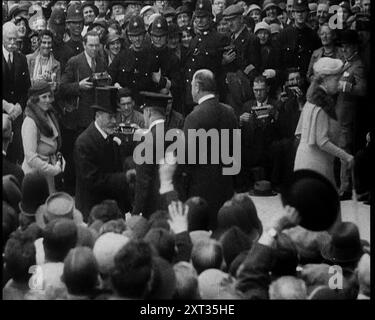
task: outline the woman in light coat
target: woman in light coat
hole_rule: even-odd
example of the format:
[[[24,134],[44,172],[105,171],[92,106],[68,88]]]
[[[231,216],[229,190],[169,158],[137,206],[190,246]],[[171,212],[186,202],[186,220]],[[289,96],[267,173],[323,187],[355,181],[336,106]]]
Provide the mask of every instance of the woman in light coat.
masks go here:
[[[296,131],[297,138],[300,135],[300,141],[295,160],[294,170],[305,169],[313,170],[321,174],[330,180],[335,187],[336,185],[334,175],[334,160],[336,157],[347,162],[350,167],[353,163],[353,156],[336,146],[339,132],[335,108],[335,102],[332,97],[339,89],[339,81],[343,68],[343,62],[337,59],[325,57],[318,60],[313,67],[314,71],[314,79],[307,93],[307,101],[302,111]]]
[[[25,111],[25,117],[22,126],[21,132],[24,151],[24,159],[22,167],[25,174],[35,171],[38,171],[45,175],[48,183],[50,193],[55,192],[55,177],[63,171],[65,164],[64,159],[59,155],[59,151],[61,144],[61,135],[57,119],[52,108],[53,96],[51,87],[45,80],[36,80],[29,91],[29,99]]]

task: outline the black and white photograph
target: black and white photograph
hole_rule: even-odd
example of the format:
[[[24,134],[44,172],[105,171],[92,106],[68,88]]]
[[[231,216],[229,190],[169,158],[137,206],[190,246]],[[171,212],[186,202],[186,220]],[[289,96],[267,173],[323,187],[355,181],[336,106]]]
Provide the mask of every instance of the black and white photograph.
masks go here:
[[[50,1],[2,1],[2,173],[3,183],[2,222],[2,300],[117,300],[138,301],[128,319],[175,319],[181,316],[229,316],[240,319],[239,300],[371,300],[370,269],[371,210],[373,203],[373,129],[374,125],[371,74],[371,0],[280,0]]]

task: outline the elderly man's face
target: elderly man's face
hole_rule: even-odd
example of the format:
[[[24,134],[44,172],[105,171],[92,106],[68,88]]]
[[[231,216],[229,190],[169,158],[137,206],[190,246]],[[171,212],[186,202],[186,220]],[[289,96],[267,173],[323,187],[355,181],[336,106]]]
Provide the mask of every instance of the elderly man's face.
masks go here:
[[[322,3],[318,5],[317,10],[317,14],[318,20],[320,25],[326,22],[328,17],[329,9],[328,5],[324,3]]]
[[[92,7],[90,6],[86,6],[83,11],[84,21],[85,25],[89,25],[91,23],[95,20],[95,13]]]
[[[243,26],[243,21],[242,16],[238,16],[232,19],[227,19],[228,23],[228,26],[231,32],[232,33],[236,33],[240,31]]]
[[[14,28],[10,30],[3,30],[3,45],[7,51],[14,53],[18,48],[17,44],[18,34],[17,28]]]
[[[98,111],[97,113],[96,120],[99,126],[107,135],[111,135],[114,134],[116,127],[117,127],[116,114],[111,114],[106,112]]]

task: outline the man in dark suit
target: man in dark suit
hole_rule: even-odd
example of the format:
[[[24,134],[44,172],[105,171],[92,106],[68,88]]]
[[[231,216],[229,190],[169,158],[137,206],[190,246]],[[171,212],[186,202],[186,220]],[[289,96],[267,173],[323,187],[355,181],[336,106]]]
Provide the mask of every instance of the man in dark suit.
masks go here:
[[[14,163],[22,163],[23,159],[23,151],[21,133],[21,128],[23,119],[21,115],[26,105],[28,90],[31,86],[30,79],[26,57],[17,51],[17,44],[18,32],[17,27],[11,22],[3,24],[3,51],[2,68],[3,72],[2,85],[3,112],[8,113],[13,122],[13,129],[14,135],[13,142],[9,149],[7,158]],[[7,110],[5,110],[4,105],[8,106]]]
[[[24,174],[21,167],[11,162],[7,159],[6,160],[7,151],[8,147],[12,140],[13,135],[12,130],[12,124],[10,119],[9,116],[3,113],[2,120],[2,141],[3,147],[2,145],[3,159],[3,165],[2,176],[11,175],[15,176],[18,180],[20,186],[21,185],[24,177]]]
[[[144,133],[145,137],[144,147],[149,148],[145,153],[147,158],[147,154],[152,155],[152,159],[147,159],[143,164],[137,163],[139,157],[137,150],[140,150],[140,144],[137,148],[134,154],[134,160],[137,164],[136,169],[135,205],[134,205],[133,214],[141,214],[147,218],[157,210],[161,208],[160,186],[159,173],[159,162],[165,156],[163,152],[157,152],[158,145],[162,146],[166,151],[165,134],[167,128],[165,124],[165,114],[168,102],[172,98],[167,95],[150,92],[141,92],[140,94],[144,101],[143,108],[145,123],[148,130]]]
[[[260,53],[260,45],[259,40],[255,35],[250,33],[246,26],[243,15],[244,10],[242,6],[235,4],[226,8],[223,14],[228,23],[231,33],[231,44],[223,55],[224,70],[226,77],[227,89],[225,101],[233,107],[238,116],[243,103],[252,97],[252,93],[250,87],[250,83],[260,71],[261,60]]]
[[[84,42],[85,52],[71,58],[67,64],[61,80],[60,93],[62,104],[62,140],[64,141],[62,151],[67,164],[64,174],[65,187],[65,191],[74,194],[74,170],[72,157],[74,142],[80,133],[86,129],[94,119],[94,111],[89,107],[95,103],[96,92],[90,79],[93,74],[99,72],[104,72],[106,69],[105,61],[98,55],[100,44],[99,35],[92,30],[85,35]]]
[[[95,112],[95,120],[78,138],[75,144],[74,151],[74,158],[76,170],[76,206],[83,214],[86,221],[93,206],[107,199],[112,199],[117,201],[120,208],[124,213],[130,209],[128,197],[129,193],[126,173],[122,171],[122,166],[119,147],[117,139],[112,137],[116,127],[116,108],[109,103],[109,96],[105,102],[104,98],[100,100],[100,105],[93,105],[92,107]]]
[[[212,139],[207,139],[207,164],[201,163],[196,158],[196,164],[189,163],[185,168],[187,175],[187,198],[195,196],[199,196],[203,198],[208,202],[210,209],[210,217],[209,225],[213,231],[217,223],[217,212],[223,204],[233,196],[233,177],[229,175],[224,175],[223,153],[232,154],[232,145],[228,146],[230,150],[226,150],[220,147],[222,145],[221,136],[221,129],[228,129],[232,134],[234,129],[238,128],[237,120],[232,107],[221,103],[215,95],[216,89],[216,84],[214,74],[209,70],[199,70],[193,75],[192,85],[192,94],[194,101],[198,104],[186,118],[184,126],[184,132],[187,145],[184,151],[196,150],[196,157],[202,155],[201,145],[197,146],[196,139],[189,139],[189,133],[193,133],[197,130],[202,129],[206,131],[213,129],[219,131],[218,145],[212,145]],[[212,147],[219,150],[219,161],[215,165],[214,156],[212,153]],[[233,145],[240,146],[239,142],[233,141]],[[242,159],[236,159],[236,155],[234,155],[235,160],[238,164]],[[189,154],[184,158],[189,160]]]
[[[276,113],[276,101],[271,99],[269,95],[270,88],[264,76],[259,76],[254,79],[253,90],[255,98],[245,103],[243,109],[243,113],[240,117],[240,125],[242,133],[242,169],[241,176],[244,180],[245,185],[243,187],[247,189],[251,186],[250,172],[253,167],[260,167],[264,169],[266,177],[254,177],[258,179],[266,179],[270,180],[269,176],[271,168],[270,157],[270,145],[275,139],[276,131],[275,127]]]

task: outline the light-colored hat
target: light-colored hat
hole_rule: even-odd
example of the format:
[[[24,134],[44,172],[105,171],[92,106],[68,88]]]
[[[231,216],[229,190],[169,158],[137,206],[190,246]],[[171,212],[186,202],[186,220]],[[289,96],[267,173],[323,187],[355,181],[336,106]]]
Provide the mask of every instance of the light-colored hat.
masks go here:
[[[259,5],[253,4],[251,5],[250,5],[247,11],[248,15],[251,11],[256,10],[262,11],[261,7]]]
[[[143,17],[146,12],[150,10],[152,10],[155,14],[156,12],[156,11],[154,7],[149,5],[145,6],[141,9],[140,14],[141,17]]]
[[[114,257],[122,247],[128,243],[129,239],[122,235],[111,232],[109,232],[100,236],[96,241],[93,250],[94,255],[98,263],[99,269],[102,274],[109,274],[110,270],[114,267]]]
[[[339,74],[342,70],[343,66],[343,62],[339,59],[335,59],[327,57],[322,57],[324,58],[321,58],[314,64],[313,69],[315,74],[318,75],[334,75]]]
[[[271,34],[273,34],[280,33],[282,29],[280,24],[276,23],[272,23],[270,24],[270,28]]]
[[[258,23],[257,23],[254,30],[254,34],[255,34],[260,30],[266,30],[271,33],[271,30],[270,25],[263,21]]]

